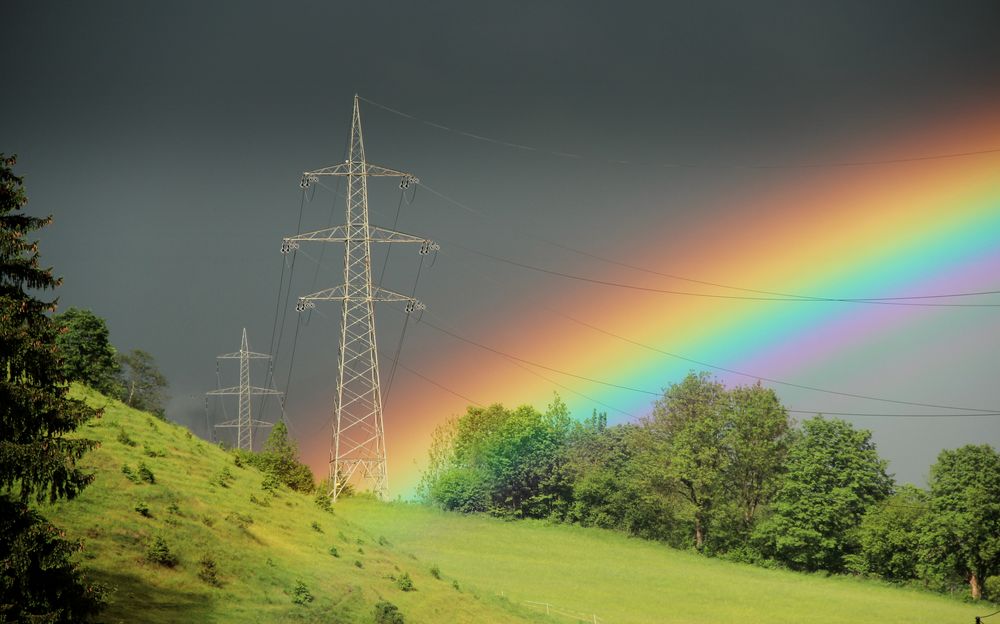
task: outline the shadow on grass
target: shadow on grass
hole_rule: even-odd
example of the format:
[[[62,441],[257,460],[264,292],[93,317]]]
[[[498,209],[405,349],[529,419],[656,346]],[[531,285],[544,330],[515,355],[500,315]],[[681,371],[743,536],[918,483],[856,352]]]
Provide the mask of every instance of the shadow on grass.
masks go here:
[[[123,571],[114,572],[95,570],[86,570],[87,577],[110,588],[109,606],[95,621],[111,624],[122,622],[142,622],[151,624],[183,622],[212,622],[214,598],[208,591],[180,591],[149,585],[141,576]]]

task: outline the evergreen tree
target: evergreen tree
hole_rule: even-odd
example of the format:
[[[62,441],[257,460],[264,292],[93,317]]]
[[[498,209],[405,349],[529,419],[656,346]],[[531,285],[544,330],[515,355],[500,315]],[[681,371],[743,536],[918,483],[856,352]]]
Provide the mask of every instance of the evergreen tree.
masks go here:
[[[0,621],[36,620],[53,622],[78,621],[101,606],[100,593],[85,585],[67,558],[74,545],[59,538],[54,528],[25,506],[29,500],[52,500],[75,497],[94,477],[78,468],[75,462],[96,443],[89,440],[64,437],[96,413],[80,401],[68,398],[67,379],[56,354],[57,325],[46,313],[54,310],[55,302],[39,300],[30,293],[54,289],[60,282],[49,269],[40,267],[37,243],[26,238],[34,231],[48,224],[52,219],[33,217],[20,212],[26,202],[21,179],[13,173],[14,158],[0,155],[0,518],[4,518],[0,543]]]

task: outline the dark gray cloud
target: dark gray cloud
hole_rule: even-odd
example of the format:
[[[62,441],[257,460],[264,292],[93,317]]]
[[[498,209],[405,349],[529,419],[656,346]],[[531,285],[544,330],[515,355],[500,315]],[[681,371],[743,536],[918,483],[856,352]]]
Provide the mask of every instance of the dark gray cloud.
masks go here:
[[[43,236],[43,256],[66,280],[58,295],[64,304],[91,308],[108,319],[117,346],[154,352],[173,384],[172,418],[201,426],[201,393],[215,384],[213,355],[234,349],[245,324],[258,351],[268,348],[281,264],[277,243],[296,228],[299,172],[341,160],[353,92],[457,128],[599,159],[574,161],[472,141],[366,107],[368,149],[374,161],[413,170],[430,184],[517,224],[529,217],[566,240],[593,240],[595,230],[618,242],[638,225],[673,209],[678,216],[720,194],[774,177],[689,171],[683,175],[638,167],[610,172],[600,159],[773,161],[820,153],[832,156],[866,132],[916,127],[959,104],[991,98],[1000,86],[1000,6],[996,2],[702,3],[462,2],[406,3],[99,2],[64,3],[7,1],[0,10],[0,49],[5,67],[0,100],[0,150],[19,153],[34,213],[53,213],[57,221]],[[420,207],[421,213],[404,210],[400,227],[560,265],[571,261],[515,239],[510,230]],[[502,314],[511,294],[465,282],[457,275],[427,284],[425,298],[467,315]],[[332,350],[304,348],[302,368],[294,373],[310,403],[324,403]],[[331,196],[322,189],[304,211],[304,227],[323,227],[330,218]],[[339,251],[330,250],[325,271],[316,281],[308,271],[297,289],[336,280]],[[382,222],[391,217],[398,195],[391,189],[378,196]],[[333,343],[333,322],[311,329],[311,344]],[[402,265],[388,276],[402,287],[412,279],[413,266]],[[515,273],[525,293],[540,284],[539,277]],[[629,220],[609,213],[608,204],[629,203]],[[417,337],[414,348],[433,357],[434,343]],[[384,315],[388,334],[399,327],[390,314]],[[910,473],[929,463],[922,455]]]

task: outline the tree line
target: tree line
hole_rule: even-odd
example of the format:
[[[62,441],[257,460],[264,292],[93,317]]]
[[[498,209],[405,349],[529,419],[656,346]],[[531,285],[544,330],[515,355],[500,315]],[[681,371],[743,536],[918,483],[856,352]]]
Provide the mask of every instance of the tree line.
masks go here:
[[[967,585],[972,597],[1000,599],[1000,454],[987,444],[942,451],[931,469],[928,489],[896,484],[869,433],[842,420],[817,416],[795,424],[773,390],[758,384],[728,388],[705,373],[693,373],[666,389],[649,416],[632,423],[609,426],[606,415],[597,413],[578,423],[558,397],[543,413],[527,405],[512,410],[502,406],[474,407],[435,430],[427,468],[418,487],[419,498],[448,510],[485,513],[507,518],[542,518],[610,529],[731,560],[804,571],[858,574],[949,591]]]

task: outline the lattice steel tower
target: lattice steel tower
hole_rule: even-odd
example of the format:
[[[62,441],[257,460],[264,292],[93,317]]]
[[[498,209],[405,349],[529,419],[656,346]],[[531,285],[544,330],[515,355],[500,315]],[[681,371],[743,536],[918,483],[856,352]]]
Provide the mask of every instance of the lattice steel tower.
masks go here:
[[[358,95],[354,99],[349,160],[336,165],[303,173],[300,185],[304,190],[322,176],[347,176],[346,225],[284,238],[282,245],[283,254],[297,248],[302,241],[339,242],[345,245],[343,284],[298,298],[296,309],[300,312],[314,306],[316,301],[342,301],[341,329],[334,407],[333,437],[330,458],[331,497],[334,501],[348,484],[359,480],[369,482],[377,496],[385,499],[388,489],[386,453],[374,313],[374,302],[403,302],[407,313],[425,307],[416,299],[373,285],[371,267],[371,243],[419,243],[421,255],[438,248],[437,244],[427,239],[374,226],[369,224],[367,177],[399,177],[402,190],[419,181],[411,174],[368,163],[365,159]]]
[[[251,411],[251,400],[253,396],[262,395],[281,395],[282,393],[272,389],[250,386],[250,360],[255,359],[270,359],[269,355],[249,351],[246,328],[243,328],[241,349],[237,352],[217,356],[217,360],[226,359],[240,359],[240,374],[238,386],[216,389],[205,394],[210,396],[221,395],[238,395],[238,417],[234,419],[214,426],[218,428],[237,428],[237,448],[253,451],[253,432],[254,426],[269,426],[273,424],[253,419]]]

